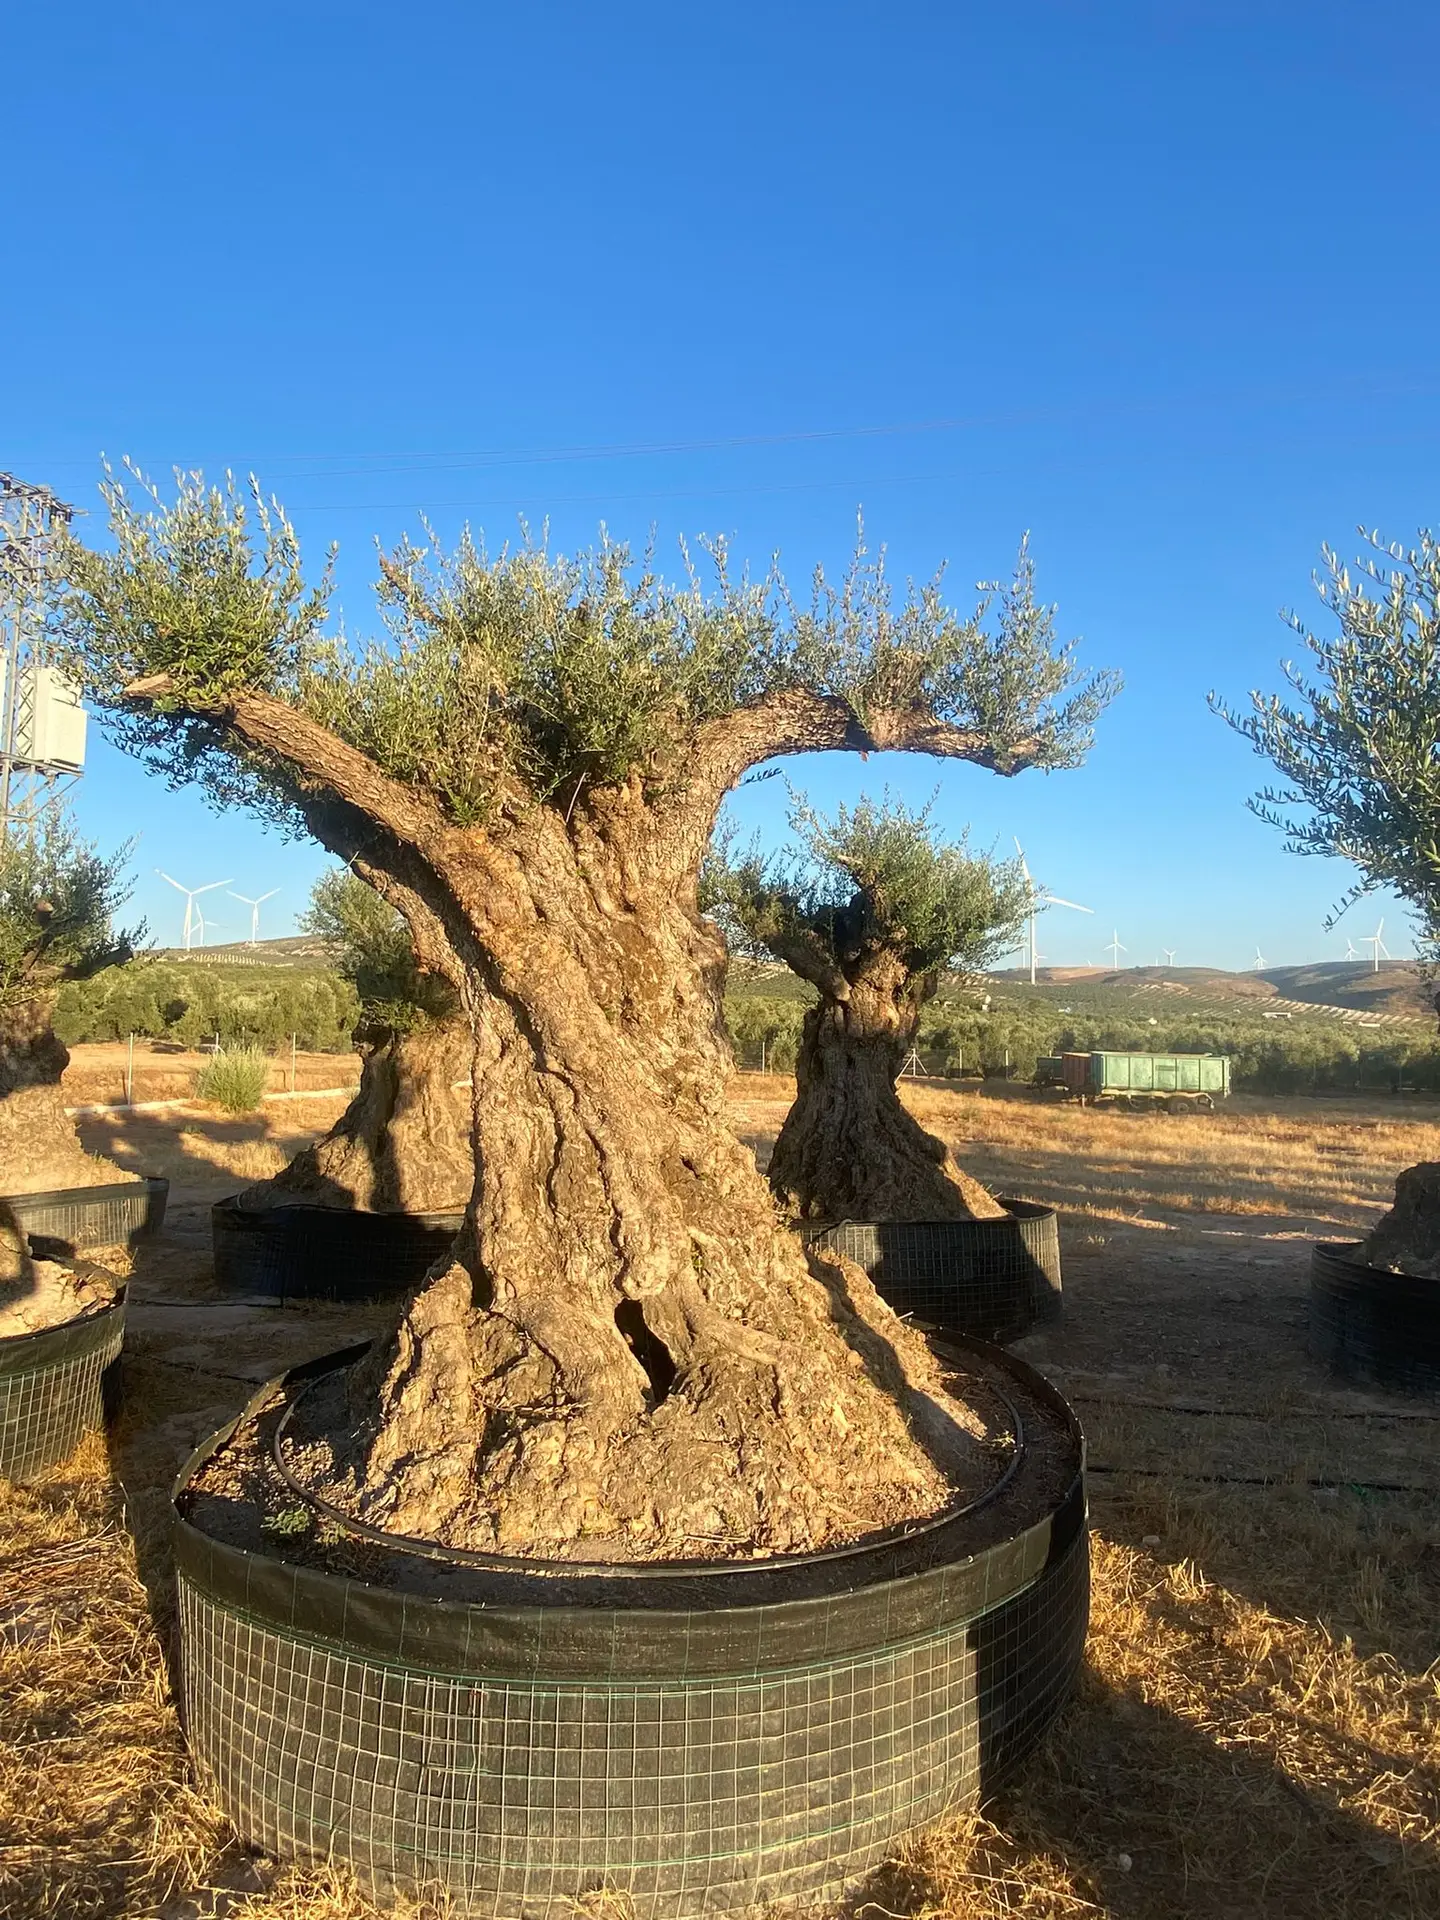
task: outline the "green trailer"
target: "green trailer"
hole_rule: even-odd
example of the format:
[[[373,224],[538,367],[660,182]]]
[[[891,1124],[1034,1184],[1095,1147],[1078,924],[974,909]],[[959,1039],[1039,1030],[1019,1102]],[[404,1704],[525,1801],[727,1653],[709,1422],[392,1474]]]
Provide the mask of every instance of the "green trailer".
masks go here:
[[[1224,1056],[1183,1053],[1164,1054],[1101,1051],[1045,1057],[1043,1082],[1037,1073],[1037,1082],[1058,1087],[1063,1094],[1085,1104],[1109,1100],[1135,1107],[1163,1107],[1175,1113],[1195,1109],[1209,1111],[1230,1093],[1230,1060]]]

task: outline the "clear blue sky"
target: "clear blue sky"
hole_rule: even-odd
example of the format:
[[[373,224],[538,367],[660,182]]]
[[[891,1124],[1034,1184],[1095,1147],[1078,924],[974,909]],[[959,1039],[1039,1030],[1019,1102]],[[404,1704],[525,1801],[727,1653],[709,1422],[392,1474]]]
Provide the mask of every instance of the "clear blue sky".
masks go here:
[[[5,120],[10,159],[0,463],[91,508],[99,450],[150,466],[252,467],[287,502],[314,557],[336,539],[347,624],[368,624],[372,536],[393,540],[425,508],[447,534],[468,516],[497,538],[547,512],[560,544],[585,542],[601,519],[631,538],[719,530],[759,563],[777,546],[793,574],[844,558],[858,504],[902,573],[949,561],[957,598],[1007,565],[1025,528],[1065,630],[1128,681],[1083,772],[1013,780],[905,759],[791,763],[821,802],[885,784],[916,798],[940,784],[943,817],[1007,848],[1018,833],[1037,875],[1097,917],[1051,913],[1041,943],[1055,961],[1097,960],[1114,927],[1134,959],[1247,965],[1344,954],[1321,922],[1349,872],[1292,856],[1243,807],[1263,768],[1205,709],[1205,692],[1271,684],[1322,538],[1348,548],[1358,521],[1403,538],[1432,517],[1440,407],[1440,258],[1433,243],[1440,18],[1430,6],[1313,0],[781,6],[375,4],[113,5],[77,0],[6,20]],[[177,937],[181,905],[151,870],[280,892],[265,928],[285,931],[322,859],[152,783],[97,740],[79,804],[82,827],[104,841],[140,833],[138,902],[162,938]],[[1385,911],[1392,950],[1408,951],[1400,910],[1388,902],[1352,914],[1356,939]],[[746,818],[782,798],[773,782],[741,797]],[[227,935],[239,935],[248,910],[226,902]]]

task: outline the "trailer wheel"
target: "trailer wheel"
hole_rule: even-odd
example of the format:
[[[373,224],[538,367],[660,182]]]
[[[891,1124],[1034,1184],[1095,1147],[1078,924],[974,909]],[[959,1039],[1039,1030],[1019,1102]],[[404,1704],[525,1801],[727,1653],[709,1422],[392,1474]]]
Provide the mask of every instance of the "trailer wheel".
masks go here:
[[[1215,1109],[1214,1099],[1208,1094],[1202,1094],[1197,1097],[1195,1104],[1198,1109],[1205,1113],[1213,1113]]]
[[[1165,1103],[1165,1110],[1172,1115],[1183,1115],[1190,1111],[1191,1103],[1186,1097],[1177,1095],[1169,1098]]]

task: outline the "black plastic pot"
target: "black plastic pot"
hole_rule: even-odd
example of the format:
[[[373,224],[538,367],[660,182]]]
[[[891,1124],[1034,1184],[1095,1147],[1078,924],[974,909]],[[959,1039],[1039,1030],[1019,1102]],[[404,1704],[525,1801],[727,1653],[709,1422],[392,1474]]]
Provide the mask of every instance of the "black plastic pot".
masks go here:
[[[995,1341],[1010,1341],[1061,1317],[1062,1307],[1058,1221],[1054,1208],[1006,1198],[1006,1219],[920,1222],[844,1222],[805,1231],[807,1240],[830,1247],[857,1262],[869,1275],[884,1299],[896,1310],[949,1332]]]
[[[124,1330],[125,1300],[123,1289],[112,1304],[99,1312],[30,1334],[0,1339],[0,1478],[23,1482],[64,1461],[87,1433],[101,1428],[118,1403],[120,1356]]]
[[[883,1543],[781,1561],[592,1567],[413,1555],[366,1544],[387,1566],[386,1586],[315,1570],[217,1541],[187,1519],[187,1488],[233,1424],[199,1451],[176,1483],[176,1530],[185,1729],[201,1775],[245,1841],[284,1858],[341,1860],[381,1900],[431,1882],[448,1890],[457,1919],[539,1920],[602,1888],[626,1898],[638,1920],[732,1913],[775,1899],[831,1899],[878,1864],[904,1836],[982,1798],[1033,1749],[1063,1703],[1082,1660],[1089,1594],[1082,1437],[1067,1405],[1034,1371],[991,1348],[982,1363],[997,1384],[1020,1382],[1070,1434],[1075,1465],[1058,1497],[1036,1503],[1039,1456],[1019,1445],[1016,1469],[989,1499]],[[334,1358],[286,1377],[288,1386],[335,1364]]]
[[[430,1266],[448,1251],[463,1223],[463,1212],[423,1214],[385,1213],[310,1206],[279,1206],[253,1211],[242,1209],[233,1197],[212,1207],[212,1228],[215,1280],[223,1288],[284,1301],[288,1299],[371,1300],[398,1294],[417,1286]]]
[[[1440,1279],[1408,1276],[1364,1264],[1364,1243],[1318,1243],[1311,1252],[1310,1345],[1315,1358],[1342,1378],[1407,1394],[1440,1395]]]
[[[146,1175],[140,1180],[119,1184],[95,1186],[0,1197],[0,1204],[12,1210],[22,1231],[61,1242],[70,1252],[94,1246],[129,1245],[144,1235],[158,1232],[164,1221],[169,1188],[168,1178]]]

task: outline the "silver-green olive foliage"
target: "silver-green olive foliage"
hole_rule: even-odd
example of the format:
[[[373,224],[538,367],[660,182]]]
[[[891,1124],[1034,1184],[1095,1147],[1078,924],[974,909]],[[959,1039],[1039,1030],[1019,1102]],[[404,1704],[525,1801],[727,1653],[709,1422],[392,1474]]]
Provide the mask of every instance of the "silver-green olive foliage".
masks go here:
[[[1013,945],[1032,904],[1032,890],[1021,863],[970,851],[966,834],[947,842],[932,817],[933,803],[915,812],[888,798],[879,803],[865,798],[826,817],[798,799],[790,816],[797,847],[767,858],[754,848],[740,855],[721,838],[713,845],[702,874],[702,901],[724,928],[733,953],[781,959],[822,990],[843,997],[844,984],[880,955],[893,956],[924,998],[941,970],[982,971]]]
[[[455,995],[448,983],[423,973],[417,967],[410,931],[401,915],[355,874],[341,867],[323,874],[313,886],[310,903],[300,921],[301,929],[325,940],[340,974],[356,988],[366,1025],[404,1033],[456,1012]]]
[[[275,695],[363,754],[391,779],[424,789],[458,825],[483,826],[494,804],[525,796],[569,815],[584,794],[639,778],[651,798],[684,783],[687,756],[702,728],[795,689],[845,707],[862,746],[916,743],[864,735],[868,715],[893,727],[896,714],[921,717],[946,739],[927,751],[958,752],[1003,772],[1077,765],[1118,680],[1080,668],[1073,643],[1057,644],[1053,610],[1035,600],[1033,564],[1023,544],[1012,581],[983,588],[974,612],[960,615],[943,601],[940,578],[895,592],[883,561],[860,546],[838,584],[816,571],[807,603],[797,603],[774,568],[758,581],[733,570],[723,541],[685,549],[678,585],[610,539],[569,558],[530,538],[492,554],[466,531],[448,552],[432,534],[381,557],[377,595],[385,632],[357,643],[329,632],[330,572],[308,581],[291,522],[258,488],[179,474],[170,501],[138,476],[108,473],[103,487],[113,545],[100,552],[67,537],[60,553],[68,584],[55,605],[52,640],[112,736],[173,783],[198,778],[218,801],[297,818],[343,852],[347,836],[327,827],[327,782],[286,756],[243,741],[227,717],[243,694]]]
[[[109,967],[127,962],[146,933],[143,926],[117,931],[113,919],[133,890],[122,874],[129,850],[127,846],[108,859],[77,837],[66,817],[51,809],[33,832],[0,839],[0,1011],[31,1002],[64,982],[85,980]]]
[[[1292,696],[1252,691],[1249,713],[1236,713],[1214,694],[1210,704],[1278,770],[1284,784],[1266,788],[1249,802],[1252,811],[1284,832],[1288,849],[1300,854],[1341,856],[1359,868],[1363,880],[1344,897],[1331,921],[1360,895],[1388,885],[1411,905],[1432,944],[1440,934],[1440,549],[1430,531],[1421,531],[1415,547],[1383,546],[1376,534],[1366,535],[1373,552],[1359,560],[1353,573],[1327,545],[1314,584],[1336,630],[1317,636],[1294,613],[1284,616],[1310,655],[1308,664],[1282,663]]]

